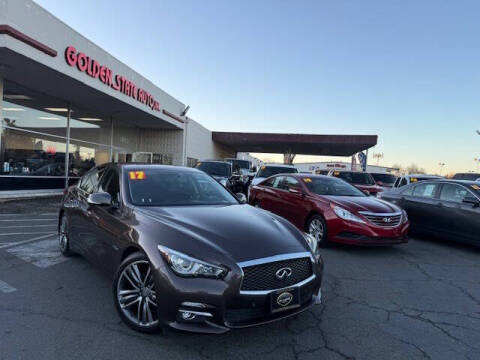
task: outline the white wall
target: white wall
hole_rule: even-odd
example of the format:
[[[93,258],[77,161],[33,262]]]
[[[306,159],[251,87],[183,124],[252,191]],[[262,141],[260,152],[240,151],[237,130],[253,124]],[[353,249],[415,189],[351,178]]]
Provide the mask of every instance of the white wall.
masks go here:
[[[199,160],[214,159],[221,159],[235,156],[235,152],[220,145],[213,142],[212,139],[212,132],[192,119],[187,118],[186,133],[186,156],[192,158]]]

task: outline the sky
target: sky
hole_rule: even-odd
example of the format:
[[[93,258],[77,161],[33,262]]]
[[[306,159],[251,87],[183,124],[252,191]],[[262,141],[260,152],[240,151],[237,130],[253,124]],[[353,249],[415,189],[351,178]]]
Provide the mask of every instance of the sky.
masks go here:
[[[407,166],[413,163],[433,173],[439,173],[439,163],[445,163],[444,173],[476,170],[475,158],[480,157],[480,136],[474,131],[480,128],[480,20],[480,1],[420,0],[314,0],[310,1],[258,0],[180,0],[162,1],[89,0],[77,1],[37,0],[39,4],[89,39],[175,97],[191,107],[188,115],[211,130],[220,131],[309,133],[314,134],[378,134],[378,145],[369,153],[384,153],[379,165],[391,166],[395,164]],[[296,161],[314,161],[326,158],[298,156]],[[280,156],[267,155],[268,159],[281,160]],[[377,163],[370,156],[369,163]]]

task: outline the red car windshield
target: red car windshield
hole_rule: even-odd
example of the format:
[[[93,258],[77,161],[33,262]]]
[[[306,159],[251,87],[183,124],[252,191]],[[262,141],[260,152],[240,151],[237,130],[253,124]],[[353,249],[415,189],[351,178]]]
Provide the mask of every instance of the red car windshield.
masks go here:
[[[305,178],[304,181],[306,185],[310,192],[320,195],[339,196],[365,197],[366,195],[361,191],[355,187],[344,181],[334,178],[315,178]]]
[[[375,185],[375,181],[369,173],[355,172],[338,172],[338,174],[334,174],[334,176],[338,177],[350,183],[358,185]]]

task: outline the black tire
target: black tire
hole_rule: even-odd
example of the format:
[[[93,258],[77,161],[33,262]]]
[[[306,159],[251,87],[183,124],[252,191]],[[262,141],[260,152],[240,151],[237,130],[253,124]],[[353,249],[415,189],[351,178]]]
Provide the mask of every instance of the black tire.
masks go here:
[[[326,247],[330,245],[328,238],[328,231],[326,223],[323,217],[317,214],[313,214],[309,219],[306,226],[306,232],[311,234],[317,239],[319,247]],[[315,232],[315,228],[319,229],[317,233],[312,234],[312,231]],[[320,232],[320,228],[324,230],[321,231]]]
[[[163,326],[158,316],[156,301],[156,294],[153,279],[153,275],[150,268],[151,283],[153,287],[145,298],[143,291],[149,286],[139,287],[141,291],[119,298],[119,291],[130,291],[124,288],[130,286],[132,292],[136,290],[134,286],[136,284],[135,279],[131,279],[133,283],[125,277],[130,276],[128,271],[135,265],[139,269],[141,276],[146,276],[145,283],[148,283],[148,275],[147,266],[151,267],[150,263],[146,255],[140,252],[137,252],[130,255],[122,261],[116,272],[113,283],[113,298],[115,306],[120,317],[125,324],[134,330],[145,333],[154,333],[162,330]],[[149,313],[152,317],[152,323],[142,324],[143,317],[139,313],[141,307],[143,309],[144,303],[150,309]],[[133,302],[131,306],[127,306],[129,302]],[[145,320],[150,321],[150,319],[145,316]]]
[[[63,213],[59,220],[59,229],[58,233],[59,241],[59,247],[61,252],[63,256],[68,257],[72,256],[74,253],[71,251],[70,236],[68,220],[67,216]]]

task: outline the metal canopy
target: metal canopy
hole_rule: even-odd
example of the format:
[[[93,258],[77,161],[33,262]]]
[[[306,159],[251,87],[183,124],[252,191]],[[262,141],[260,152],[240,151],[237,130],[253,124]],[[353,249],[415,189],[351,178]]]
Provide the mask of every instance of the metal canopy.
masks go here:
[[[212,132],[212,140],[239,152],[279,153],[284,154],[318,155],[337,156],[349,156],[377,145],[377,135],[322,135],[304,134],[272,133],[248,133],[226,132]]]

